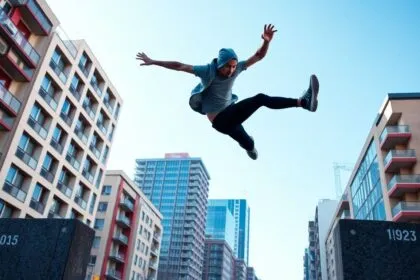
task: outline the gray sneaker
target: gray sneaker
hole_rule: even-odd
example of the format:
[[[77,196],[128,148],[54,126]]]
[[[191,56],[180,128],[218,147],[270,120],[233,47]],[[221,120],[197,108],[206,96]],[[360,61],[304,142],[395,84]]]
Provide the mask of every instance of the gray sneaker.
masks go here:
[[[252,159],[255,160],[258,158],[258,153],[255,147],[254,148],[254,149],[250,151],[247,151],[248,156]]]
[[[300,99],[301,99],[301,101],[305,100],[305,104],[304,104],[303,108],[312,112],[316,112],[318,105],[319,82],[316,76],[317,75],[311,75],[310,80],[309,88],[304,93]]]

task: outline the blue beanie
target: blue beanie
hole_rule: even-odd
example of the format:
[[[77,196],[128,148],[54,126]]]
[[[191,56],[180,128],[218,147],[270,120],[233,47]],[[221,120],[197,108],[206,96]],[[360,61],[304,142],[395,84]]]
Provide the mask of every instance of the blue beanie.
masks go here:
[[[217,61],[217,68],[221,68],[222,67],[229,61],[233,59],[238,60],[238,58],[236,54],[233,49],[229,48],[223,48],[219,51],[219,55]]]

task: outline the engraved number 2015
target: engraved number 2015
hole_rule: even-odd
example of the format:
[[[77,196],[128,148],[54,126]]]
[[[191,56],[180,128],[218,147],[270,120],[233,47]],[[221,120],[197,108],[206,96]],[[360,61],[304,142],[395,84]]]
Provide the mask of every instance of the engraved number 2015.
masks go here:
[[[19,235],[9,235],[1,234],[0,237],[0,246],[13,246],[17,245],[19,237]]]
[[[391,229],[387,229],[389,240],[396,241],[409,241],[413,242],[417,240],[416,233],[416,231],[412,230],[408,231],[410,230]]]

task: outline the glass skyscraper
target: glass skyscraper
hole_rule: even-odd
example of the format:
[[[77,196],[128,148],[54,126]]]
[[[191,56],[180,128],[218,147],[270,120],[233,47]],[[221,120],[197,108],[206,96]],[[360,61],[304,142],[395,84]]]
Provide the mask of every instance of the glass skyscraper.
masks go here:
[[[192,158],[187,154],[166,154],[164,159],[137,159],[134,181],[144,193],[161,212],[163,216],[163,234],[160,252],[160,259],[158,271],[158,280],[178,279],[201,280],[202,273],[205,241],[205,222],[207,211],[207,201],[210,176],[200,158]]]
[[[233,251],[236,258],[244,261],[248,266],[249,254],[249,239],[250,217],[250,209],[246,200],[244,199],[209,199],[209,206],[224,206],[228,208],[233,216],[235,221],[235,234],[234,239],[235,239]]]
[[[211,200],[209,200],[207,215],[206,228],[206,238],[210,239],[225,240],[230,247],[231,250],[233,250],[235,245],[235,220],[231,211],[227,206],[213,206]]]

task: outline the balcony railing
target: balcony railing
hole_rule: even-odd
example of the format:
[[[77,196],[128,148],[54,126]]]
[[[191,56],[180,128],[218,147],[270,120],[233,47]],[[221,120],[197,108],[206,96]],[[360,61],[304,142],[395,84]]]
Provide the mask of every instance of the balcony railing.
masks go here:
[[[55,111],[57,108],[57,103],[54,98],[51,94],[41,87],[39,91],[40,96],[44,99],[49,106]]]
[[[78,101],[80,101],[81,95],[79,91],[72,85],[70,85],[70,91],[77,100]]]
[[[86,111],[91,119],[93,120],[95,118],[95,114],[92,109],[92,107],[85,102],[84,102],[82,106],[83,106],[83,107]]]
[[[31,199],[30,203],[30,207],[38,212],[38,213],[43,214],[45,207],[45,205],[41,202],[34,199]]]
[[[66,156],[66,160],[78,171],[80,167],[80,163],[76,158],[74,155],[68,154]]]
[[[64,194],[68,197],[70,198],[72,194],[72,189],[67,186],[64,182],[59,181],[57,185],[57,188]]]
[[[45,179],[51,183],[53,182],[54,178],[54,174],[53,174],[49,171],[43,167],[42,168],[40,172],[41,176],[45,178]]]
[[[48,132],[43,126],[43,125],[38,122],[31,116],[30,116],[28,120],[28,124],[44,139],[46,139]]]
[[[16,156],[19,158],[24,162],[30,167],[34,170],[35,170],[38,162],[29,154],[24,150],[22,148],[18,147],[16,151]]]
[[[131,201],[127,199],[123,199],[120,204],[122,205],[120,206],[131,211],[133,211],[134,207],[133,201],[132,203]]]
[[[130,219],[125,216],[120,214],[117,218],[117,222],[120,222],[118,223],[125,225],[123,226],[129,227],[130,225]]]
[[[110,254],[110,258],[111,258],[121,263],[124,263],[125,259],[125,254],[124,254],[117,252],[113,252]]]
[[[108,134],[107,133],[107,129],[105,127],[103,122],[97,122],[97,125],[100,130],[101,130],[104,135]]]
[[[2,128],[9,131],[12,129],[14,121],[14,118],[10,117],[6,115],[2,115],[1,117],[0,115],[0,127],[4,127]]]
[[[48,214],[48,218],[57,218],[59,219],[64,218],[62,216],[58,214],[58,210],[57,212],[51,211],[49,211]]]
[[[64,74],[64,69],[61,69],[54,60],[51,60],[50,62],[50,66],[57,75],[59,78],[63,83],[64,85],[67,81],[67,77],[65,73]]]
[[[128,237],[123,234],[119,233],[117,233],[114,235],[114,239],[119,241],[124,244],[127,245],[128,241]]]
[[[80,61],[78,65],[80,69],[85,76],[86,77],[90,76],[89,75],[89,71],[91,70],[86,68],[80,63]]]
[[[90,146],[90,150],[93,152],[97,159],[101,158],[100,157],[100,152],[96,147],[96,146],[92,144],[88,145]]]
[[[13,42],[23,53],[27,58],[27,63],[31,64],[35,67],[39,63],[40,59],[40,55],[38,53],[17,28],[4,11],[0,8],[0,28],[11,38]]]
[[[50,143],[52,147],[56,149],[56,151],[60,153],[61,154],[63,150],[63,147],[62,146],[56,139],[52,138]]]
[[[71,126],[72,124],[72,117],[70,115],[66,114],[63,111],[62,113],[61,111],[60,116],[65,122],[68,126]]]
[[[109,277],[114,280],[118,280],[122,279],[122,273],[113,269],[108,269],[107,273],[106,271],[106,276]]]
[[[52,28],[52,24],[46,15],[39,6],[35,0],[8,0],[14,6],[18,6],[22,7],[22,15],[27,23],[29,28],[37,35],[47,35],[51,32]]]
[[[399,125],[395,126],[386,126],[380,136],[380,143],[382,148],[391,148],[398,144],[402,144],[406,143],[411,136],[411,132],[409,126],[407,125]]]
[[[14,115],[17,115],[18,114],[21,107],[21,102],[11,93],[1,84],[0,85],[0,102],[8,107]]]
[[[102,96],[102,92],[101,89],[100,89],[98,84],[92,80],[91,80],[90,84],[91,84],[95,91],[98,95],[100,97]]]
[[[24,202],[27,195],[27,193],[14,184],[7,181],[5,181],[3,188],[3,190],[11,195],[17,199],[22,202]]]
[[[85,200],[84,201],[82,197],[78,196],[75,197],[75,202],[83,209],[85,210],[87,206],[87,202]]]
[[[9,50],[5,53],[0,53],[0,64],[5,72],[13,79],[20,82],[30,82],[33,77],[34,69],[30,68],[25,61],[20,58],[20,57],[13,48],[9,48]]]
[[[82,175],[91,183],[93,183],[93,179],[94,179],[92,174],[88,171],[84,169],[83,168]]]
[[[390,150],[384,160],[385,171],[395,171],[399,169],[400,168],[407,168],[411,166],[417,161],[416,156],[415,150],[411,149],[407,149],[409,150]]]
[[[405,211],[418,213],[420,217],[420,202],[412,202],[402,201],[395,205],[392,209],[392,212],[393,218],[401,212],[405,212]]]
[[[86,135],[80,128],[76,127],[75,128],[75,132],[79,139],[85,144],[87,143],[88,139]]]

